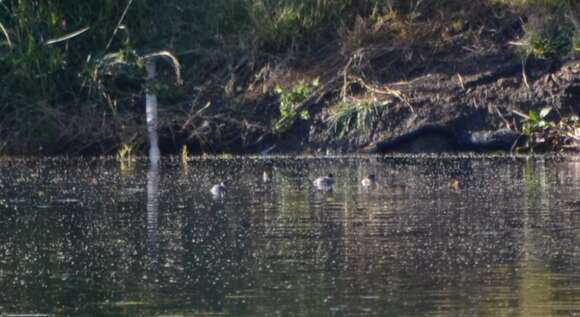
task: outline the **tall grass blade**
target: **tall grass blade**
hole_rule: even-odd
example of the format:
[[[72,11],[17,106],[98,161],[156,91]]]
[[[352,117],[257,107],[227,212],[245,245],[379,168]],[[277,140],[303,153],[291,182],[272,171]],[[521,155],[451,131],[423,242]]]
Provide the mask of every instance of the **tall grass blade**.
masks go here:
[[[121,26],[127,14],[127,13],[133,2],[133,0],[129,0],[114,30],[105,48],[105,51],[107,51],[110,47],[113,41],[113,40]]]
[[[13,46],[9,35],[6,29],[2,23],[0,23],[0,30],[4,35],[6,39],[7,43],[10,48]]]
[[[90,30],[90,27],[86,27],[81,29],[63,36],[58,38],[53,39],[46,41],[46,45],[56,44],[57,43],[69,40],[70,39],[78,36],[84,33],[89,30]]]

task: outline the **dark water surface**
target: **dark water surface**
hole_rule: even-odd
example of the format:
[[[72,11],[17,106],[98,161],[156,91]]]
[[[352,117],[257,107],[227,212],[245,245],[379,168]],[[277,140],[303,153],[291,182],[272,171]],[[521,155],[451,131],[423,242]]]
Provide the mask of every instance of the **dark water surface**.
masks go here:
[[[187,169],[176,162],[165,162],[159,170],[148,171],[144,161],[127,168],[114,161],[85,160],[0,160],[0,316],[15,314],[42,314],[58,316],[509,316],[574,316],[580,314],[580,160],[565,160],[494,158],[381,158],[368,157],[335,159],[201,159],[190,161]],[[337,185],[333,193],[315,192],[308,181],[330,172],[337,176]],[[210,186],[227,177],[234,188],[221,200],[214,200],[209,193]],[[364,191],[358,183],[367,172],[377,174],[380,186],[374,191]],[[262,182],[262,171],[273,168],[272,182]],[[457,179],[461,189],[448,186]]]

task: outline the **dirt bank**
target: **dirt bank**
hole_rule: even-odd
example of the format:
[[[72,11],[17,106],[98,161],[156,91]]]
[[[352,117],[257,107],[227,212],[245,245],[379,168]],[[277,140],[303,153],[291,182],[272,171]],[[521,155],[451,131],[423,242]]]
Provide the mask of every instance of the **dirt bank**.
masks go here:
[[[323,110],[316,116],[305,143],[309,149],[329,150],[340,152],[365,151],[410,151],[414,152],[459,150],[463,138],[476,132],[493,131],[508,129],[517,133],[523,119],[521,115],[545,107],[553,107],[552,119],[555,121],[562,117],[578,114],[580,93],[580,65],[575,59],[563,63],[543,60],[528,61],[525,65],[516,57],[504,54],[492,56],[473,56],[471,62],[472,67],[463,67],[459,64],[450,63],[444,67],[447,71],[430,70],[404,83],[387,85],[396,89],[405,96],[405,102],[396,97],[390,99],[391,106],[385,110],[378,125],[368,134],[353,133],[337,139],[326,131],[324,123],[329,114]],[[504,143],[491,148],[483,144],[479,150],[498,149],[507,149]],[[478,150],[477,146],[470,149]]]
[[[77,85],[80,92],[57,90],[64,95],[50,100],[35,100],[31,107],[21,108],[19,103],[26,94],[14,92],[13,105],[5,107],[0,122],[0,154],[112,154],[125,144],[143,152],[147,147],[143,95],[154,89],[160,100],[160,145],[163,153],[175,155],[187,147],[189,153],[289,153],[418,152],[511,150],[518,145],[526,145],[526,138],[544,128],[557,129],[565,120],[566,129],[575,129],[577,116],[580,98],[580,66],[577,56],[580,50],[579,9],[564,0],[558,6],[529,4],[525,2],[478,0],[469,3],[451,0],[445,2],[428,0],[411,6],[403,0],[394,6],[380,7],[373,1],[343,6],[337,14],[341,21],[329,20],[306,33],[297,33],[281,46],[271,47],[259,42],[245,42],[233,49],[229,46],[172,51],[182,68],[183,86],[175,85],[174,67],[159,63],[159,79],[154,82],[145,82],[138,60],[137,52],[105,55],[116,57],[111,62],[103,58],[90,73],[92,77]],[[550,107],[549,114],[532,125],[529,117]],[[548,139],[542,134],[536,140]]]

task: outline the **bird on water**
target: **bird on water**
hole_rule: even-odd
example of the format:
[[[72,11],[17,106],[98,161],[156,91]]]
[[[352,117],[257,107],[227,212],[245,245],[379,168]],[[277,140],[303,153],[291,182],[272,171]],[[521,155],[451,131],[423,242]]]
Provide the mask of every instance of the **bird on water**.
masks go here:
[[[227,182],[223,181],[219,184],[217,184],[213,186],[210,190],[211,194],[215,197],[220,197],[224,196],[227,190]]]
[[[272,181],[272,173],[269,171],[264,171],[262,177],[262,179],[264,183],[268,183]]]
[[[361,180],[361,185],[366,188],[368,188],[376,186],[376,176],[373,174],[369,174],[369,175]]]
[[[332,190],[333,186],[334,186],[335,182],[333,174],[330,173],[326,176],[320,177],[314,180],[313,183],[314,187],[319,190]]]

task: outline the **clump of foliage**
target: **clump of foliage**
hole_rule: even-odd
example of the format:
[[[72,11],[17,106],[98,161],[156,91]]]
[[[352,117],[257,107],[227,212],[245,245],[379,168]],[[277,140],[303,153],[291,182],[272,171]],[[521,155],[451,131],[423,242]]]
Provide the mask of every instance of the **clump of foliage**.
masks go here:
[[[571,30],[559,25],[552,25],[538,32],[531,31],[527,32],[526,36],[523,42],[523,46],[525,55],[542,58],[549,58],[563,56],[570,52],[573,44],[573,33]]]
[[[526,57],[545,58],[560,58],[569,54],[575,51],[575,38],[577,37],[578,29],[576,18],[576,5],[573,1],[561,0],[521,0],[519,1],[503,1],[513,5],[517,5],[524,8],[526,22],[523,26],[524,33],[519,44],[521,45],[522,51]]]
[[[547,119],[552,111],[552,107],[545,107],[538,112],[533,110],[529,111],[522,125],[522,132],[527,138],[527,144],[522,148],[532,151],[536,149],[543,150],[563,150],[569,148],[577,148],[579,144],[580,138],[578,127],[578,116],[572,116],[568,118],[563,118],[558,122]]]
[[[371,133],[373,130],[381,120],[383,113],[386,110],[390,103],[386,101],[379,101],[375,100],[369,101],[361,101],[357,100],[353,102],[342,102],[335,106],[332,113],[327,120],[327,124],[329,131],[342,137],[343,137],[352,132],[359,133]]]
[[[124,173],[130,172],[132,170],[133,166],[133,161],[135,160],[134,153],[135,146],[132,144],[125,143],[119,148],[116,155],[116,159],[120,166],[121,171]]]
[[[275,89],[275,92],[279,95],[280,99],[279,105],[280,117],[274,124],[273,128],[274,132],[280,134],[288,131],[298,119],[307,120],[310,118],[310,112],[306,109],[301,109],[302,104],[313,92],[314,88],[318,87],[319,83],[318,78],[310,83],[302,80],[292,87],[288,89],[282,87],[278,85]]]
[[[116,158],[119,162],[127,162],[132,160],[134,156],[133,151],[134,153],[134,146],[130,144],[123,144],[121,148],[119,149],[117,153]]]
[[[552,109],[551,107],[545,107],[539,112],[533,110],[529,110],[528,117],[524,122],[522,126],[522,132],[530,137],[534,132],[543,131],[556,126],[555,122],[546,120],[546,117],[551,113]]]
[[[562,143],[561,133],[556,129],[557,125],[555,122],[547,120],[547,117],[553,109],[550,107],[545,107],[539,112],[532,110],[529,111],[528,116],[525,120],[522,126],[522,131],[527,138],[527,143],[526,147],[531,151],[535,149],[549,149],[553,150],[561,147]]]
[[[278,0],[257,0],[251,2],[249,10],[252,19],[255,25],[260,26],[255,29],[259,41],[265,48],[276,51],[283,49],[297,42],[302,42],[310,38],[326,25],[336,24],[344,18],[340,16],[346,8],[351,4],[351,0],[332,0],[310,1]]]

